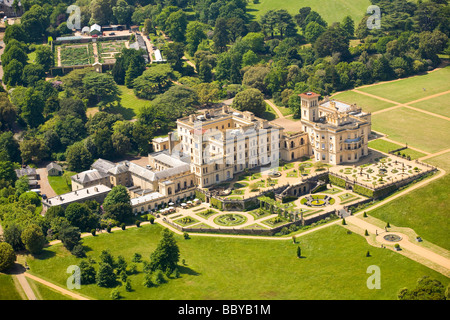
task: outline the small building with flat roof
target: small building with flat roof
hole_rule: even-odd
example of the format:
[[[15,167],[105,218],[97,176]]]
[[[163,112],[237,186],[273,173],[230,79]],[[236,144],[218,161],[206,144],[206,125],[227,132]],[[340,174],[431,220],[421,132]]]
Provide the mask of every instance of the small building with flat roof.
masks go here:
[[[74,203],[81,203],[85,202],[89,200],[94,200],[99,203],[103,203],[104,199],[111,190],[109,187],[101,184],[98,185],[74,191],[60,195],[50,198],[42,200],[43,206],[45,210],[53,206],[60,206],[66,208],[69,204]]]

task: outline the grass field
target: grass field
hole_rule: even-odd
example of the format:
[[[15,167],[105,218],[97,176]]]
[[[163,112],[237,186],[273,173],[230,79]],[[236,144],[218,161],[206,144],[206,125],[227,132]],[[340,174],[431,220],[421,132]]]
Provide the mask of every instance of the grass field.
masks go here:
[[[366,112],[373,112],[385,109],[394,106],[394,104],[374,98],[352,91],[347,91],[336,94],[331,98],[342,101],[351,104],[356,103],[360,107]]]
[[[450,109],[448,103],[450,99],[450,93],[448,93],[443,95],[423,101],[418,102],[410,105],[410,106],[422,109],[431,112],[448,117],[450,117]]]
[[[369,147],[374,149],[385,153],[389,153],[391,151],[404,147],[404,145],[400,145],[392,142],[381,139],[377,139],[377,140],[370,141],[368,145]],[[426,154],[420,152],[409,148],[400,151],[401,154],[405,154],[406,156],[410,155],[411,159],[417,159],[426,155]]]
[[[448,174],[443,177],[427,185],[374,210],[369,214],[384,221],[387,221],[397,226],[412,228],[423,238],[431,242],[450,251],[450,242],[448,226],[448,222],[450,218],[450,212],[448,209],[450,205],[450,198],[448,195],[448,186],[450,183],[450,175]]]
[[[405,145],[396,144],[382,139],[378,139],[376,140],[370,141],[368,144],[369,147],[382,152],[387,153],[393,150],[403,147]]]
[[[397,81],[390,82],[359,89],[358,90],[401,103],[407,103],[435,94],[450,90],[450,66],[424,75],[411,77]]]
[[[441,168],[447,172],[447,174],[450,174],[450,152],[448,152],[437,156],[429,158],[423,161],[425,162],[435,166],[439,168]]]
[[[251,1],[248,2],[249,13],[253,15],[258,20],[260,16],[270,10],[284,9],[293,15],[298,14],[300,8],[308,6],[312,8],[312,10],[317,11],[330,25],[334,22],[341,22],[345,16],[350,15],[357,25],[364,15],[368,7],[371,3],[367,0],[355,0],[351,1],[339,0],[318,0],[314,1],[302,0],[285,0],[281,3],[277,0],[259,0],[259,3],[255,4]]]
[[[407,144],[422,150],[433,153],[450,147],[450,140],[446,138],[450,129],[450,122],[446,120],[430,115],[403,107],[373,115],[372,116],[372,128],[373,130],[387,134],[390,139],[397,141],[401,144]]]
[[[70,192],[72,191],[71,186],[70,176],[76,174],[76,172],[65,172],[65,175],[57,176],[48,176],[48,180],[50,185],[52,188],[58,195]]]
[[[16,288],[15,282],[12,275],[11,275],[0,273],[0,300],[22,300],[22,298]]]
[[[186,265],[180,267],[181,278],[168,280],[168,282],[157,287],[145,288],[142,284],[144,277],[142,270],[142,264],[138,264],[138,274],[130,276],[133,292],[126,292],[123,287],[118,290],[125,299],[177,300],[184,299],[206,300],[210,299],[394,299],[401,288],[414,286],[418,278],[424,275],[428,275],[439,280],[446,286],[450,279],[428,268],[392,251],[370,246],[364,238],[354,233],[348,234],[346,230],[339,226],[331,226],[300,238],[300,245],[302,249],[302,260],[296,257],[297,246],[290,241],[275,241],[213,237],[191,236],[191,240],[184,240],[182,236],[175,236],[180,248],[181,258],[186,260]],[[109,248],[115,257],[122,255],[129,263],[134,253],[141,253],[144,259],[148,261],[150,254],[156,247],[160,239],[161,226],[154,224],[99,235],[82,239],[88,250],[87,255],[98,262],[101,249]],[[44,253],[28,261],[32,273],[65,287],[68,275],[66,271],[68,266],[79,263],[81,260],[69,254],[63,246],[55,245],[44,249]],[[378,265],[381,270],[381,290],[369,290],[365,284],[369,276],[366,272],[369,265]],[[100,288],[95,285],[86,285],[76,292],[98,299],[108,299],[112,289]],[[364,257],[369,249],[372,257]]]
[[[121,114],[125,120],[130,120],[135,119],[138,114],[140,109],[144,106],[149,105],[150,101],[148,100],[140,99],[136,97],[132,89],[130,89],[123,85],[119,85],[121,101],[119,106],[114,106],[109,108],[108,112],[112,113]],[[98,107],[94,107],[87,110],[87,116],[93,115],[98,112]]]

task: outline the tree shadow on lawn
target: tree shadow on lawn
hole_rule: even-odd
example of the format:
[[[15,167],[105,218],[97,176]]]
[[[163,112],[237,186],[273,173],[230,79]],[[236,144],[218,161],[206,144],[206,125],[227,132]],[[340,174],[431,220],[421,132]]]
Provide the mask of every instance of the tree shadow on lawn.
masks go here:
[[[117,114],[121,114],[125,120],[132,120],[136,115],[135,111],[133,109],[129,108],[125,108],[122,104],[118,103],[117,105],[111,106],[105,109],[104,111],[110,113]]]
[[[56,254],[56,253],[52,251],[46,250],[45,246],[44,249],[39,253],[33,255],[34,259],[39,260],[44,260],[52,258],[57,255]]]
[[[195,276],[197,276],[201,275],[201,274],[186,266],[179,265],[178,268],[180,274],[185,274]]]

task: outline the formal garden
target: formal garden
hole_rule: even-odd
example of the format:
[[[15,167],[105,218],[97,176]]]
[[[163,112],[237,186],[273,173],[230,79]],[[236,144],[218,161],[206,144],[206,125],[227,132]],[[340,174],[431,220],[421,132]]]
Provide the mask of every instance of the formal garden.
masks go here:
[[[59,45],[55,46],[55,66],[71,66],[86,65],[93,64],[95,61],[93,45],[91,42],[86,44],[69,44]]]

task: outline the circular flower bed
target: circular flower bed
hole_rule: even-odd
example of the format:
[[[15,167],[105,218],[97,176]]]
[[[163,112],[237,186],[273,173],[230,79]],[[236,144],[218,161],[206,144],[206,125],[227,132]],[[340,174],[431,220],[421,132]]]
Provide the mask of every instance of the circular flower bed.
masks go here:
[[[240,225],[246,222],[247,220],[248,219],[244,216],[239,214],[223,214],[218,216],[214,219],[214,223],[218,225],[225,226],[235,226]]]

